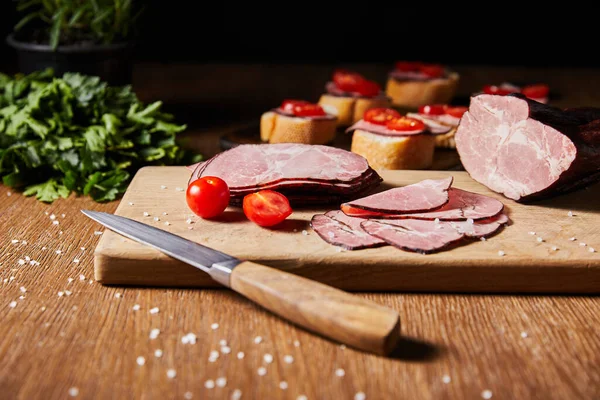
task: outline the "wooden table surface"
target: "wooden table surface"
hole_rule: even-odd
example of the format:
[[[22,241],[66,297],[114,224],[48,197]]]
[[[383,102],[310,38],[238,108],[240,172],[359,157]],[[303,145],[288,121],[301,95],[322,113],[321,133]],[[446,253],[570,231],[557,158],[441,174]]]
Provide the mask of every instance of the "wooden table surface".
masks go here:
[[[393,308],[401,314],[403,341],[391,358],[385,358],[354,351],[305,332],[269,314],[231,291],[108,287],[93,282],[93,250],[99,239],[98,227],[79,212],[80,208],[113,212],[118,203],[97,204],[85,198],[71,198],[46,205],[0,185],[0,397],[4,399],[67,399],[74,395],[83,399],[233,399],[332,399],[600,399],[600,302],[598,297],[463,295],[361,293],[357,294]],[[234,105],[236,96],[250,103],[243,93],[251,91],[250,85],[224,85],[233,67],[223,66],[210,79],[205,76],[211,66],[182,67],[149,65],[138,68],[136,84],[145,99],[162,98],[168,104],[211,104],[205,116],[222,106],[221,115],[189,127],[194,145],[208,155],[218,150],[218,136],[236,124],[224,117],[228,108],[241,125],[249,115],[236,114],[245,104]],[[463,94],[486,83],[500,79],[544,79],[566,95],[556,101],[563,105],[600,105],[599,70],[536,70],[466,67],[460,70],[468,80],[461,88]],[[265,66],[249,66],[241,72],[244,82],[251,78],[281,91],[281,70]],[[328,75],[329,68],[306,66],[317,79]],[[304,94],[303,77],[290,90],[295,94]],[[201,98],[211,91],[222,95],[211,103]],[[165,77],[162,82],[170,90],[159,89],[155,76]],[[193,109],[178,108],[184,116],[196,113]]]

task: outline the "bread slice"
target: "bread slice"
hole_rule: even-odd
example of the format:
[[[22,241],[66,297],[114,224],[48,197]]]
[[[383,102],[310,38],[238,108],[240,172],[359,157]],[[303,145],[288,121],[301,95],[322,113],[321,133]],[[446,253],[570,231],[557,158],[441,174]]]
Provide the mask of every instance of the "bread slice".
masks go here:
[[[336,135],[337,118],[326,119],[322,118],[314,118],[316,119],[288,116],[279,114],[270,110],[261,116],[260,127],[261,140],[265,142],[274,143],[293,143],[316,144],[326,144],[332,142]]]
[[[449,132],[442,134],[436,135],[435,137],[436,147],[440,148],[444,148],[455,149],[456,147],[455,139],[454,138],[457,128],[452,128]]]
[[[386,86],[386,93],[391,99],[393,105],[412,109],[416,109],[422,105],[431,104],[449,104],[456,92],[459,81],[459,75],[455,72],[451,72],[447,78],[435,79],[422,81],[414,80],[399,81],[391,77],[388,78]]]
[[[351,151],[366,158],[372,168],[379,170],[414,170],[429,169],[432,165],[435,148],[435,136],[427,134],[423,134],[393,137],[381,135],[362,130],[354,130],[352,140]]]
[[[349,126],[360,120],[368,109],[372,108],[383,107],[387,108],[391,106],[391,103],[389,99],[380,97],[376,98],[356,98],[348,96],[336,96],[328,94],[323,94],[320,98],[318,104],[337,115],[338,119],[338,126],[344,127]]]

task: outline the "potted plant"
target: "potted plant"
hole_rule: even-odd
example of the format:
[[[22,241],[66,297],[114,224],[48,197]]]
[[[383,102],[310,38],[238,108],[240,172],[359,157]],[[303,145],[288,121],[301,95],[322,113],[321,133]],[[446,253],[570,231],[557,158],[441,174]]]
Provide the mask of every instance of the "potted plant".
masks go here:
[[[17,12],[24,13],[7,38],[7,43],[17,50],[19,72],[27,74],[51,67],[58,76],[66,72],[77,72],[88,75],[98,76],[109,83],[117,85],[131,84],[133,61],[132,53],[136,22],[143,9],[133,0],[16,0]]]

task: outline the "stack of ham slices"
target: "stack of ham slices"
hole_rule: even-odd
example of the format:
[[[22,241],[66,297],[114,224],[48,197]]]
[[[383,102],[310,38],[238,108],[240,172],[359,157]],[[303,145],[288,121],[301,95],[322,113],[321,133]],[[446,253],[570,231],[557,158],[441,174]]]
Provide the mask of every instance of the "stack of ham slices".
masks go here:
[[[401,249],[425,254],[440,250],[467,238],[482,238],[492,235],[510,221],[503,212],[504,208],[503,203],[493,198],[452,187],[453,176],[438,180],[424,180],[414,184],[385,191],[342,204],[341,209],[313,216],[311,223],[313,230],[326,242],[350,250],[354,250],[385,245],[391,245]]]
[[[203,163],[195,165],[189,183],[204,176],[215,176],[224,180],[230,188],[231,205],[240,205],[245,195],[266,189],[275,190],[286,195],[291,205],[309,205],[339,203],[360,197],[381,183],[382,179],[378,173],[370,167],[366,159],[359,155],[345,150],[329,146],[288,143],[280,144],[254,144],[240,145],[224,152],[220,153]]]

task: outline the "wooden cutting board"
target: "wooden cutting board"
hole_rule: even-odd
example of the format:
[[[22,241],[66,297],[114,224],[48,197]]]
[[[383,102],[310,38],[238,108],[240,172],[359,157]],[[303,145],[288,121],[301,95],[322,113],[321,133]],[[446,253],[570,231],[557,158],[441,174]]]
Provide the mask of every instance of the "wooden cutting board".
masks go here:
[[[310,217],[327,209],[296,210],[278,229],[262,228],[247,220],[240,208],[229,207],[219,220],[209,221],[194,216],[187,208],[184,191],[190,174],[185,167],[145,167],[136,174],[116,211],[120,215],[156,226],[240,258],[262,263],[350,291],[406,291],[451,292],[600,293],[600,185],[533,205],[519,204],[492,192],[473,180],[464,171],[385,171],[381,173],[385,180],[380,190],[410,184],[429,178],[435,179],[453,175],[455,187],[495,197],[504,202],[511,224],[486,241],[471,241],[447,251],[425,255],[400,250],[390,246],[354,251],[340,251],[322,240],[309,226]],[[106,229],[95,251],[95,278],[104,284],[183,287],[220,287],[203,272]],[[595,247],[598,252],[589,252],[590,247]],[[193,220],[192,224],[185,223],[188,218]]]

